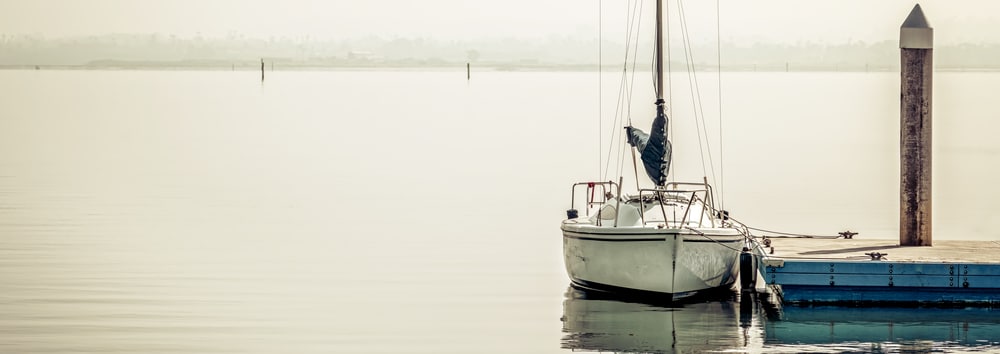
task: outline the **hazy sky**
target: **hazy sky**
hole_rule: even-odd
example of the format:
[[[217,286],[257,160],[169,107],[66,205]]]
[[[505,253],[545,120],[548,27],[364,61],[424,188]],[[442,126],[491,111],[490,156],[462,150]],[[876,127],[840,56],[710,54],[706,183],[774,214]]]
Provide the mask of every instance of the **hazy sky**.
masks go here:
[[[509,37],[546,37],[554,35],[593,36],[597,29],[599,4],[603,4],[603,25],[607,28],[622,27],[627,0],[514,0],[492,1],[470,0],[281,0],[0,0],[0,34],[34,34],[57,37],[118,33],[162,33],[188,37],[200,34],[211,37],[221,37],[234,33],[251,37],[360,38],[372,35],[387,37],[426,37],[446,40]],[[896,0],[719,0],[723,39],[742,41],[796,42],[803,41],[843,43],[849,40],[870,42],[896,38],[899,26],[916,2]],[[992,41],[1000,42],[1000,0],[926,0],[921,3],[940,43]],[[697,37],[715,38],[716,0],[688,0],[685,4],[692,33]]]

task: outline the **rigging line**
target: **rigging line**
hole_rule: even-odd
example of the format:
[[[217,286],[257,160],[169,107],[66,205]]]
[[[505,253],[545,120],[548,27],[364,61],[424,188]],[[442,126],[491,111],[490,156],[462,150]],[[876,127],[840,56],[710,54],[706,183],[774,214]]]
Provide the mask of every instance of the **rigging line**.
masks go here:
[[[608,174],[611,167],[612,158],[612,154],[615,149],[616,143],[616,135],[612,132],[610,143],[608,147],[607,156],[607,162],[608,162],[605,166],[604,173],[601,179],[606,179]],[[620,115],[618,114],[619,108],[616,107],[616,112],[611,126],[617,126],[619,123]]]
[[[650,85],[653,89],[654,94],[658,97],[662,96],[663,87],[657,87],[657,76],[658,74],[656,58],[660,57],[659,56],[659,51],[656,49],[660,46],[655,45],[656,37],[654,34],[654,42],[652,54],[653,54],[653,60],[650,61],[650,68],[651,78]]]
[[[658,58],[659,53],[657,49],[659,47],[654,44],[653,47],[652,53],[653,55],[653,60],[650,61],[650,84],[656,97],[660,97],[662,88],[657,86],[657,75],[658,75],[656,58]],[[654,36],[654,43],[656,42],[656,36]]]
[[[704,126],[705,119],[704,114],[700,92],[700,87],[697,79],[696,66],[693,56],[693,47],[691,43],[689,31],[685,9],[683,4],[683,0],[678,0],[678,5],[680,16],[680,21],[685,51],[685,60],[688,68],[689,86],[691,90],[693,107],[701,154],[703,170],[703,174],[707,175],[705,163],[705,152],[700,145],[704,144],[707,149],[708,145],[708,133]],[[711,163],[711,153],[708,149],[709,163]],[[705,135],[705,141],[702,143],[702,131]],[[701,124],[700,128],[698,125],[699,121]]]
[[[634,29],[635,35],[633,43],[635,43],[632,50],[632,70],[631,74],[625,74],[628,78],[628,93],[625,98],[626,102],[627,111],[626,115],[629,126],[632,126],[631,114],[632,100],[635,91],[634,86],[634,82],[638,53],[642,14],[642,8],[639,1],[637,0],[633,9],[637,13],[633,13],[634,24],[630,27]],[[638,165],[636,161],[635,154],[636,149],[629,144],[628,145],[622,144],[623,148],[631,151],[633,172],[637,188],[640,182],[638,178]],[[622,163],[619,171],[619,175],[624,174],[624,163]],[[624,160],[626,154],[624,150],[620,159]],[[626,135],[624,139],[631,139],[631,137]],[[629,56],[626,52],[626,58]],[[626,60],[626,66],[629,64]]]
[[[615,141],[616,136],[613,131],[611,135],[611,140],[608,147],[607,154],[607,162],[602,179],[606,179],[610,168],[612,160],[611,158],[616,145]],[[621,117],[620,112],[621,111],[620,104],[620,97],[616,102],[616,106],[615,111],[614,118],[611,125],[613,127],[618,125]],[[619,98],[622,94],[619,92]],[[620,86],[619,91],[621,90]]]
[[[621,112],[630,127],[632,125],[631,116],[631,98],[634,92],[633,85],[630,81],[628,71],[630,50],[633,56],[633,78],[634,76],[634,63],[638,46],[638,38],[639,24],[636,17],[639,13],[638,9],[640,2],[637,0],[629,2],[632,4],[630,11],[627,6],[627,26],[625,56],[623,62],[621,82],[622,87],[619,98],[622,109]],[[619,143],[615,145],[620,148],[616,167],[618,174],[622,176],[625,166],[625,149],[632,149],[626,145],[624,139],[628,139],[629,137],[622,138],[623,131],[618,129]],[[637,166],[633,163],[633,169],[637,171]],[[636,33],[635,40],[633,40],[633,33]],[[636,182],[638,185],[638,178]]]
[[[697,103],[699,96],[695,86],[696,78],[693,74],[694,68],[692,63],[693,59],[689,45],[689,35],[687,31],[686,20],[683,4],[683,0],[678,0],[678,13],[681,32],[681,36],[684,52],[685,66],[687,70],[689,87],[692,99],[692,108],[695,121],[696,135],[698,139],[700,156],[703,169],[703,174],[707,176],[707,169],[705,163],[705,155],[701,129],[697,123],[699,118],[698,103]]]
[[[651,80],[650,84],[653,89],[654,94],[659,98],[662,94],[663,87],[657,87],[657,76],[658,74],[656,58],[658,58],[659,51],[656,49],[660,47],[655,44],[655,42],[657,37],[654,34],[654,38],[653,53],[653,60],[650,61],[650,66]]]
[[[673,101],[672,100],[672,79],[670,37],[669,4],[669,0],[663,0],[667,2],[666,6],[664,6],[665,12],[663,16],[667,19],[664,24],[665,29],[666,49],[666,62],[667,66],[666,75],[666,87],[670,89],[665,89],[667,96],[667,105],[665,109],[667,117],[672,117],[671,110]],[[669,126],[669,138],[672,142],[674,139],[674,119],[670,119],[668,122]],[[668,174],[673,174],[676,180],[676,170],[678,165],[675,161],[672,168],[668,170]]]
[[[628,56],[631,44],[631,32],[633,31],[635,10],[633,5],[631,11],[627,3],[626,6],[626,22],[625,59],[623,60],[622,75],[619,84],[618,96],[616,100],[616,105],[615,116],[612,127],[617,127],[624,115],[625,107],[623,107],[624,99],[626,95],[626,83],[628,64]],[[622,148],[621,131],[612,134],[612,140],[609,145],[607,154],[609,163],[605,168],[604,179],[606,179],[611,166],[611,155],[617,146],[620,151]],[[621,172],[623,168],[622,164],[623,156],[619,155],[619,157],[616,161],[617,163],[614,170]]]
[[[642,9],[640,6],[635,26],[637,30],[635,31],[635,41],[636,45],[633,47],[632,64],[632,72],[629,78],[629,95],[627,95],[627,102],[628,112],[627,114],[629,125],[632,125],[631,116],[632,99],[634,91],[634,79],[636,70],[636,66],[639,43],[640,35],[641,31],[638,30],[641,26],[642,13]]]
[[[626,48],[626,54],[623,72],[623,81],[629,81],[624,99],[625,103],[627,120],[629,125],[632,126],[631,115],[631,100],[634,89],[634,83],[635,63],[637,59],[637,55],[639,35],[639,28],[641,24],[641,7],[639,7],[640,1],[636,0],[633,4],[632,15],[630,19],[628,41],[634,44],[632,51],[632,76],[628,75],[628,48]],[[635,32],[635,42],[632,41],[632,33]],[[638,20],[635,16],[639,16]]]
[[[718,114],[719,122],[719,149],[720,169],[719,192],[720,208],[725,211],[725,189],[724,178],[723,127],[722,82],[721,59],[721,19],[720,0],[716,0],[717,59]]]
[[[630,81],[628,87],[629,87],[626,106],[628,108],[627,119],[630,127],[632,125],[631,114],[632,101],[634,90],[634,83],[638,53],[640,34],[643,6],[639,6],[641,1],[636,1],[637,17],[635,20],[635,38],[632,56],[632,72],[629,78]],[[635,148],[631,147],[630,144],[624,147],[631,151],[632,159],[633,174],[635,175],[637,191],[639,189],[638,166],[635,155]],[[619,175],[623,173],[624,167],[624,163],[622,163]],[[631,136],[626,136],[625,139],[631,139]],[[625,155],[624,150],[622,156]]]
[[[614,113],[614,118],[611,126],[616,127],[621,117],[621,105],[624,86],[623,79],[619,79],[619,84],[618,93],[616,99],[616,105]],[[610,144],[608,145],[607,158],[608,164],[605,166],[605,170],[602,179],[606,179],[611,168],[612,154],[617,144],[615,143],[617,135],[612,131]],[[627,54],[627,49],[629,45],[627,38],[626,39],[625,45],[626,47],[626,56]],[[626,21],[628,18],[628,8],[626,5]],[[620,169],[616,165],[615,170]]]
[[[680,10],[682,18],[681,22],[686,44],[686,50],[690,69],[689,74],[693,83],[694,89],[692,93],[698,111],[696,115],[696,122],[700,121],[701,125],[701,129],[705,135],[705,151],[707,152],[709,167],[713,181],[718,182],[715,172],[715,167],[709,140],[709,135],[706,123],[707,119],[704,113],[703,102],[700,92],[700,85],[697,79],[697,74],[693,54],[693,46],[691,43],[686,17],[683,6],[683,0],[679,0]],[[703,157],[703,170],[704,168],[704,154]],[[702,137],[699,132],[699,139]]]
[[[715,166],[707,126],[707,117],[704,112],[704,101],[700,89],[700,84],[697,78],[697,68],[694,60],[693,49],[690,37],[686,36],[688,43],[690,62],[693,69],[691,72],[697,95],[697,103],[701,125],[705,138],[705,147],[708,158],[709,168],[713,182],[718,182],[715,171]],[[690,33],[687,29],[687,21],[685,16],[684,24],[686,33]]]
[[[637,31],[635,28],[636,24],[635,17],[637,12],[636,7],[639,1],[632,2],[631,10],[626,6],[626,24],[627,22],[625,57],[623,61],[621,83],[622,87],[619,98],[622,109],[620,113],[630,126],[632,124],[630,110],[632,91],[632,87],[628,80],[629,76],[628,71],[628,60],[631,48],[638,47],[637,43],[632,40],[632,33]],[[622,137],[622,132],[618,130],[616,125],[617,136],[619,137],[617,146],[619,152],[616,166],[618,175],[622,175],[625,167],[625,149],[629,149],[622,139],[628,139],[628,137]]]

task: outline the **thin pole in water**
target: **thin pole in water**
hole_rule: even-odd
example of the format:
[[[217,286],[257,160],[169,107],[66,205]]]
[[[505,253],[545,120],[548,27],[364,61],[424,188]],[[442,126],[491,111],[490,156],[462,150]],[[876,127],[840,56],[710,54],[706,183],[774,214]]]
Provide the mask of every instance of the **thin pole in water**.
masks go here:
[[[265,67],[264,61],[261,57],[261,78],[262,82],[264,81],[264,77]]]
[[[470,80],[471,78],[471,64],[467,62],[467,80]]]

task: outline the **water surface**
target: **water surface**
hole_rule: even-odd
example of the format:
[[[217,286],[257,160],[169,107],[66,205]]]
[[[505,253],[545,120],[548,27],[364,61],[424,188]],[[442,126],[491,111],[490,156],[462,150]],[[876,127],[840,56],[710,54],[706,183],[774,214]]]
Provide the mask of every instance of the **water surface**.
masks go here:
[[[904,337],[837,335],[820,340],[788,331],[799,316],[774,324],[756,310],[746,318],[737,299],[668,308],[610,300],[580,299],[567,290],[558,224],[569,204],[569,184],[598,175],[598,108],[606,112],[604,142],[610,139],[612,102],[598,105],[597,73],[480,72],[467,82],[463,71],[275,72],[264,83],[248,72],[122,71],[0,71],[0,351],[21,353],[92,352],[220,353],[225,352],[560,352],[569,349],[636,351],[706,350],[797,351],[843,345],[852,348],[886,347],[924,340],[970,349],[997,341],[976,327],[996,325],[995,312],[976,312],[964,339],[917,334]],[[865,237],[894,237],[898,212],[898,76],[890,73],[736,73],[724,75],[722,155],[724,205],[735,217],[757,227],[827,235],[850,227]],[[935,79],[935,238],[997,240],[999,190],[990,183],[1000,164],[1000,142],[993,138],[998,110],[989,100],[1000,84],[999,74],[942,73]],[[690,106],[674,104],[676,171],[681,178],[701,179],[704,173],[684,117]],[[649,123],[643,107],[632,111],[637,126]],[[907,326],[939,328],[941,321],[915,320]],[[946,328],[963,328],[963,315],[944,320]],[[600,97],[612,99],[617,87],[605,87]],[[708,96],[705,109],[711,116],[716,100]],[[667,340],[668,320],[679,333]],[[709,119],[709,129],[718,137],[716,118]],[[716,92],[707,78],[703,92]],[[652,101],[638,93],[635,102]]]

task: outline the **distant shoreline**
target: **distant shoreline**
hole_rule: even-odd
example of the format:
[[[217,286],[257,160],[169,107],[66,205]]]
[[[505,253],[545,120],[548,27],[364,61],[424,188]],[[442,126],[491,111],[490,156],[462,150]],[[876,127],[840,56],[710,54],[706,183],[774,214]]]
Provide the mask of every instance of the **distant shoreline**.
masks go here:
[[[251,64],[245,63],[169,62],[143,62],[110,61],[106,62],[76,65],[0,65],[0,70],[104,70],[113,71],[117,70],[158,71],[245,71],[257,72],[261,71],[259,62]],[[277,62],[273,64],[266,63],[264,71],[466,71],[466,63],[439,63],[423,65],[416,65],[409,63],[368,63],[353,65],[327,65],[311,63],[299,63]],[[899,72],[897,67],[853,65],[797,65],[793,66],[775,65],[733,65],[721,67],[723,72]],[[472,71],[570,72],[596,72],[599,66],[582,64],[577,65],[507,63],[484,63],[471,65]],[[996,67],[936,67],[935,70],[941,72],[1000,72],[1000,66]],[[603,72],[611,72],[621,70],[620,65],[604,65]],[[699,68],[698,72],[717,72],[717,66]]]
[[[141,34],[117,34],[55,39],[26,35],[0,35],[0,69],[79,70],[208,70],[215,71],[260,70],[262,59],[266,70],[284,71],[295,70],[465,70],[466,62],[471,62],[473,71],[564,71],[596,72],[599,64],[605,72],[621,72],[626,61],[631,69],[648,72],[653,54],[645,45],[633,48],[617,39],[583,36],[557,37],[540,39],[496,38],[457,41],[428,38],[387,38],[371,37],[336,40],[280,38],[207,37],[185,38],[153,33]],[[849,40],[843,43],[804,42],[788,43],[777,42],[711,41],[692,43],[687,56],[675,55],[667,66],[682,71],[692,65],[700,72],[723,72],[899,72],[899,41],[893,37],[881,40]],[[962,71],[981,72],[1000,71],[1000,63],[992,58],[1000,57],[1000,42],[959,42],[938,45],[934,50],[936,70],[946,72]]]

